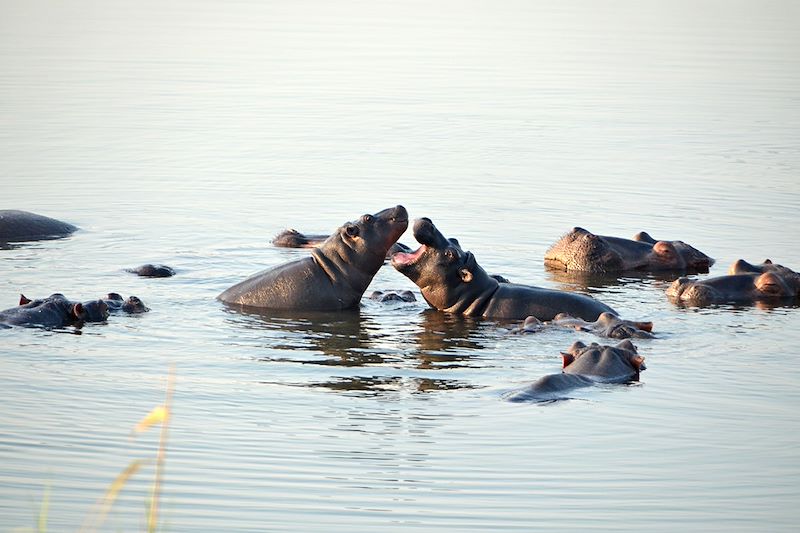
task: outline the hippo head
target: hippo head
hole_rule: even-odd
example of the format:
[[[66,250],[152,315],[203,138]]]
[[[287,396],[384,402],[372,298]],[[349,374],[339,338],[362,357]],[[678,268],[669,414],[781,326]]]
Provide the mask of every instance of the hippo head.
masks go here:
[[[736,302],[774,301],[797,297],[798,293],[797,287],[780,275],[772,271],[761,273],[756,272],[728,275],[698,281],[685,278],[680,278],[672,283],[667,292],[667,296],[677,303],[695,306],[704,306],[717,303]]]
[[[545,265],[552,268],[570,271],[581,271],[599,273],[622,271],[626,268],[619,253],[614,250],[606,239],[601,236],[596,235],[581,227],[575,227],[546,251],[545,258]]]
[[[785,266],[773,263],[770,259],[766,259],[761,265],[753,265],[742,259],[738,259],[729,267],[728,274],[732,275],[748,273],[773,273],[781,277],[784,281],[795,293],[795,295],[800,294],[800,274]]]
[[[373,215],[367,214],[361,216],[358,220],[346,223],[338,229],[331,238],[335,239],[339,238],[346,248],[352,251],[353,255],[366,258],[372,257],[379,266],[385,260],[387,252],[407,228],[408,224],[408,217],[406,209],[400,204],[392,208],[385,209]]]
[[[483,270],[477,263],[472,253],[463,251],[456,239],[446,239],[429,218],[419,218],[414,225],[414,236],[421,245],[416,251],[409,253],[398,252],[392,255],[391,263],[393,267],[420,287],[422,295],[429,304],[438,309],[448,309],[473,280],[475,276],[481,274],[488,278]]]
[[[101,299],[93,301],[82,303],[82,313],[80,317],[84,322],[102,322],[108,319],[109,315],[109,306]]]
[[[641,242],[652,245],[652,251],[647,255],[648,268],[654,270],[682,270],[705,273],[714,264],[715,260],[688,244],[680,240],[672,241],[657,241],[645,232],[641,232],[634,236],[635,241]]]
[[[639,355],[635,346],[630,340],[624,340],[615,346],[600,345],[593,343],[588,346],[579,341],[575,342],[566,352],[562,352],[563,366],[563,372],[567,373],[601,377],[608,380],[638,379],[639,372],[646,369],[644,364],[645,358]]]

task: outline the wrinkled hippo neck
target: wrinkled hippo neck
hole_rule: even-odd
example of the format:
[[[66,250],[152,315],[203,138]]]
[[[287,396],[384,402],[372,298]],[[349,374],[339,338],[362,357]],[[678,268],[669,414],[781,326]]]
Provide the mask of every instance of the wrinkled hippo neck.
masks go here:
[[[312,258],[330,280],[333,285],[344,284],[360,294],[364,292],[382,263],[382,258],[376,268],[368,269],[372,261],[368,257],[366,266],[359,256],[355,258],[355,254],[342,254],[341,249],[351,250],[339,241],[336,246],[330,247],[326,246],[312,249],[311,254]]]
[[[447,302],[447,307],[441,310],[450,313],[461,314],[468,316],[482,316],[498,289],[500,285],[497,281],[489,276],[482,268],[478,267],[473,274],[473,280],[469,283],[465,283],[455,292],[454,297]]]

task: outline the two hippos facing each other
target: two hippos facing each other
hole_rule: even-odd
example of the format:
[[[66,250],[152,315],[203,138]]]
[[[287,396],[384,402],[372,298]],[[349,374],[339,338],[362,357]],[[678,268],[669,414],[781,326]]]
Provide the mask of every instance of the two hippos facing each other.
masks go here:
[[[112,312],[121,312],[129,314],[137,314],[149,311],[148,307],[136,296],[130,296],[127,300],[117,293],[109,293],[106,297],[82,303],[71,301],[60,293],[55,293],[45,298],[32,300],[21,294],[19,305],[0,312],[0,327],[17,326],[49,328],[59,328],[69,326],[81,327],[86,322],[105,322]]]

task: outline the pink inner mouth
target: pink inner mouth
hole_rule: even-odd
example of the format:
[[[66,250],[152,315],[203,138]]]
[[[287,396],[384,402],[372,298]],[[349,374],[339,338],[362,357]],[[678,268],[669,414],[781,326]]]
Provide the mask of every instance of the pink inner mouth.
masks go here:
[[[408,265],[413,263],[417,261],[427,249],[426,245],[422,245],[419,249],[412,253],[400,252],[393,254],[391,260],[393,264],[402,265]]]

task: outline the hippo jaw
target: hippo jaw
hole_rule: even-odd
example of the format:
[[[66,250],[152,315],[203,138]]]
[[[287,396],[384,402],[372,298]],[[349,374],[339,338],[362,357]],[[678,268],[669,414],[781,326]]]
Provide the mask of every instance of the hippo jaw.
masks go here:
[[[382,265],[387,253],[408,227],[408,217],[406,209],[400,204],[392,208],[385,209],[373,215],[365,214],[355,221],[344,224],[332,238],[340,238],[346,247],[352,250],[355,256],[368,257],[374,257],[367,263],[376,263],[368,266],[367,270],[376,270]]]
[[[471,290],[470,286],[474,276],[481,275],[488,279],[488,277],[477,264],[472,254],[463,251],[455,239],[447,239],[435,226],[429,218],[419,218],[414,225],[414,236],[421,245],[416,251],[410,253],[398,252],[392,256],[391,263],[393,267],[412,281],[420,288],[423,298],[433,307],[440,310],[446,310],[462,299]],[[493,281],[496,287],[497,282]]]

